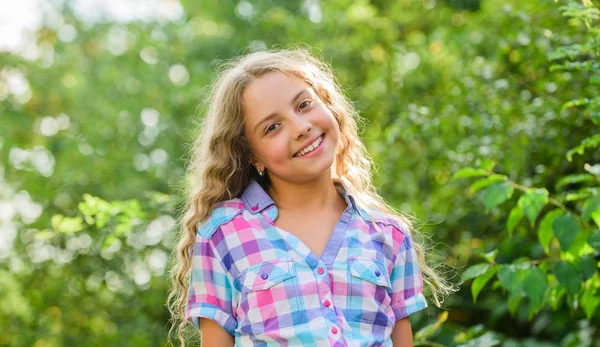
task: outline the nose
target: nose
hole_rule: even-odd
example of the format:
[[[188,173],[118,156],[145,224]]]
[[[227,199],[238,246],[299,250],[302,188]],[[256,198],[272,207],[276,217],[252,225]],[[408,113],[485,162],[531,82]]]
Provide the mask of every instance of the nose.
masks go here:
[[[310,132],[312,129],[312,124],[308,118],[297,115],[292,116],[293,133],[293,137],[296,141],[297,140],[302,138],[302,136],[307,136]]]

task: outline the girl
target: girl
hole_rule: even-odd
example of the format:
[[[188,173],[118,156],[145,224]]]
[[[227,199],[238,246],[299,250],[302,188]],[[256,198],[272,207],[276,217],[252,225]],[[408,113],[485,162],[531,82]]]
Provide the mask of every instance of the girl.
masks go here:
[[[337,84],[329,66],[302,49],[252,53],[232,61],[216,80],[210,95],[208,109],[193,148],[193,157],[189,167],[190,187],[178,252],[178,261],[172,272],[175,285],[170,294],[171,311],[178,324],[179,338],[184,345],[183,329],[188,322],[201,330],[202,346],[413,346],[409,315],[428,306],[422,293],[423,273],[437,301],[452,289],[423,261],[423,250],[412,240],[409,220],[393,211],[376,192],[371,182],[371,161],[357,134],[357,114]]]

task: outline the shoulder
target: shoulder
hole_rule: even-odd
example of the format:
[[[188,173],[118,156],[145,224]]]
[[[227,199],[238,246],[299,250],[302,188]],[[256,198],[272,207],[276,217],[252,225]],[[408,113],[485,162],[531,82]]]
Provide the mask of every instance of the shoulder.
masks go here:
[[[393,249],[397,252],[404,248],[408,247],[412,244],[411,233],[411,226],[409,221],[403,217],[388,214],[376,209],[361,209],[359,210],[364,220],[369,223],[376,225],[383,234],[386,239],[393,244]]]
[[[233,199],[217,203],[213,208],[210,215],[202,222],[197,225],[197,234],[206,239],[210,239],[217,229],[222,225],[230,222],[237,216],[243,213],[245,209],[245,205],[240,198]]]
[[[410,225],[408,221],[401,217],[391,215],[380,211],[376,209],[367,209],[359,208],[359,211],[363,219],[368,222],[375,224],[381,228],[385,228],[393,230],[404,234],[408,234],[410,230]]]

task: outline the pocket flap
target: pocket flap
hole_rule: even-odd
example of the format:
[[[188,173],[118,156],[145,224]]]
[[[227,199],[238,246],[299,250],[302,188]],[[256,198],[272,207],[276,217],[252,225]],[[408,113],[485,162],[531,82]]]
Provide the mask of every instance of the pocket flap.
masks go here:
[[[349,259],[349,264],[352,275],[359,278],[369,281],[377,285],[386,287],[391,288],[387,274],[387,270],[384,265],[380,261],[365,257],[353,257]]]
[[[284,258],[264,262],[251,266],[240,275],[239,280],[241,284],[243,293],[253,291],[265,290],[284,280],[295,276],[296,274],[294,264],[292,258]]]

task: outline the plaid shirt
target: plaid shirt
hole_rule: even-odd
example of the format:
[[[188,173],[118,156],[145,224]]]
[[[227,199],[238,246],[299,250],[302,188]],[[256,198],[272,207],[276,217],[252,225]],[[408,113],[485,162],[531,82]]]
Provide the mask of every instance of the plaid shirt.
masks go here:
[[[209,217],[198,229],[193,255],[186,318],[198,327],[198,317],[211,319],[235,337],[235,346],[392,346],[391,335],[395,322],[427,306],[422,291],[422,279],[411,238],[400,222],[380,215],[370,218],[341,185],[336,186],[348,205],[336,226],[320,258],[294,235],[276,227],[274,223],[278,213],[274,202],[256,181],[251,182],[240,197],[217,204]],[[373,220],[382,230],[378,232],[373,226]]]

